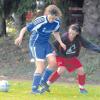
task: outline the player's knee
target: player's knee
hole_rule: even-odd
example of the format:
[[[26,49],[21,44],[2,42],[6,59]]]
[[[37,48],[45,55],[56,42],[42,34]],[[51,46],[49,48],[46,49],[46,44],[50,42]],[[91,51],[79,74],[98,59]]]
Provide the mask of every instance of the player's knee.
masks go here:
[[[59,67],[57,71],[59,74],[63,74],[66,69],[63,67]]]
[[[36,64],[36,68],[35,73],[40,73],[40,74],[44,71],[45,67],[45,66],[43,62],[37,62]]]
[[[55,66],[57,65],[56,59],[54,55],[52,55],[48,57],[48,62],[49,66],[52,66],[50,67]]]
[[[39,73],[42,74],[44,69],[45,68],[36,68],[35,73]]]
[[[57,66],[57,62],[54,60],[50,61],[49,62],[49,66],[52,67],[53,67]]]
[[[79,67],[81,68],[78,68],[78,74],[80,75],[84,75],[85,73],[83,67]]]

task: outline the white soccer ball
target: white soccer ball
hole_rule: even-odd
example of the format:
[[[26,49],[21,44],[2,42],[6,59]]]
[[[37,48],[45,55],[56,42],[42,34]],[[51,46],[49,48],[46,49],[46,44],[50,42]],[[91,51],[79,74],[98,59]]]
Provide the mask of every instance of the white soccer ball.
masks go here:
[[[8,92],[9,88],[9,84],[7,80],[1,80],[0,83],[0,91],[3,92]]]

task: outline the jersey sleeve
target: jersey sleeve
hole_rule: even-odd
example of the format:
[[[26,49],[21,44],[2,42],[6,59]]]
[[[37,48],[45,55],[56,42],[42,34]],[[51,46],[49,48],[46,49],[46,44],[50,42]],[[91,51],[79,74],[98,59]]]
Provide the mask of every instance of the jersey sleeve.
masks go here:
[[[32,32],[33,28],[37,28],[36,29],[40,26],[40,24],[45,22],[45,17],[43,16],[39,16],[41,17],[38,17],[33,21],[26,26],[28,31],[31,32]]]
[[[57,26],[55,28],[54,32],[59,32],[61,23],[61,20],[59,19],[56,20]]]
[[[34,24],[32,22],[26,25],[28,31],[31,32],[34,27]]]
[[[100,53],[100,46],[97,45],[87,40],[81,36],[80,35],[80,40],[81,44],[83,47],[92,51],[94,51]]]

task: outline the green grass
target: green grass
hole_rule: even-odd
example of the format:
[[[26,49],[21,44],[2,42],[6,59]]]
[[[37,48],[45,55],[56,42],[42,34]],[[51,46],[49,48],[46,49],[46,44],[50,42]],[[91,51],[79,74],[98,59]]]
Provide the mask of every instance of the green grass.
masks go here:
[[[11,85],[10,88],[9,92],[5,93],[7,92],[0,92],[0,100],[100,100],[100,86],[91,85],[87,85],[87,87],[85,88],[87,88],[89,93],[86,95],[84,95],[80,94],[78,89],[77,85],[73,84],[69,84],[57,83],[53,84],[51,88],[51,92],[49,93],[47,93],[47,92],[41,95],[40,94],[36,95],[30,93],[31,91],[31,81],[11,81],[10,84]]]

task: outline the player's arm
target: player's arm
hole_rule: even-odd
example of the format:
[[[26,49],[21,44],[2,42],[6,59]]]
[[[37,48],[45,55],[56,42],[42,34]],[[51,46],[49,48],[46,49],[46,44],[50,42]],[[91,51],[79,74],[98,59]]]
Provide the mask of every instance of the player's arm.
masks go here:
[[[32,32],[32,30],[34,27],[35,26],[33,22],[30,23],[26,25],[26,26],[22,28],[20,32],[18,37],[16,38],[15,43],[17,46],[20,46],[22,42],[24,35],[26,31],[31,32]]]
[[[45,20],[45,18],[43,17],[37,17],[34,21],[28,24],[23,28],[22,28],[18,37],[15,41],[15,44],[19,46],[22,42],[23,37],[26,31],[31,32],[31,33],[35,30],[37,30],[36,26],[44,22]]]
[[[53,46],[56,51],[59,50],[60,43],[59,45],[59,43],[56,39],[53,43]]]
[[[98,46],[95,44],[85,39],[81,36],[80,39],[82,46],[87,49],[100,53],[100,46]]]
[[[20,32],[19,36],[15,39],[15,45],[20,46],[22,42],[23,37],[26,31],[27,31],[27,27],[23,27]]]
[[[62,42],[59,32],[54,32],[53,34],[55,38],[59,43],[64,50],[66,50],[66,45]]]

